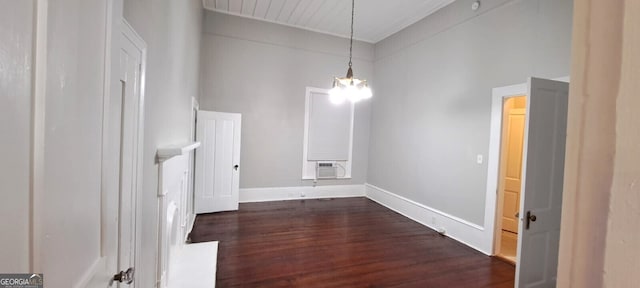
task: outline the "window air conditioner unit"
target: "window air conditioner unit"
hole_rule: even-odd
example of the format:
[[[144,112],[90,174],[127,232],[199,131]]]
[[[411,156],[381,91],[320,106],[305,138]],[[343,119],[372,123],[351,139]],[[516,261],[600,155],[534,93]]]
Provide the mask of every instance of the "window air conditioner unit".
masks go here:
[[[336,179],[337,177],[337,166],[335,162],[325,162],[320,161],[316,162],[316,179]]]

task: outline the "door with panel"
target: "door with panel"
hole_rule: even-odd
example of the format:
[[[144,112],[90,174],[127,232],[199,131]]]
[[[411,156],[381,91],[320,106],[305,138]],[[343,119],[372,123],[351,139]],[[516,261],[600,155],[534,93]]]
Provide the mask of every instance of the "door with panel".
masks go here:
[[[501,185],[503,196],[502,230],[514,233],[518,232],[519,223],[517,215],[519,210],[520,202],[522,162],[522,153],[524,137],[525,108],[514,108],[517,100],[526,101],[526,97],[516,97],[509,100],[512,107],[505,107],[505,126],[504,133],[503,150],[502,154],[504,159],[501,171],[502,180]]]
[[[122,90],[121,107],[120,168],[119,195],[118,213],[119,217],[118,258],[118,274],[113,278],[118,281],[119,287],[125,284],[135,286],[134,282],[136,259],[136,234],[137,202],[139,190],[137,178],[142,176],[138,174],[139,156],[143,152],[138,150],[138,144],[141,139],[139,132],[141,89],[142,50],[137,46],[129,33],[123,33],[121,41],[120,62],[121,73],[120,78]]]
[[[241,115],[236,113],[229,113],[205,111],[199,110],[197,115],[196,134],[197,141],[201,142],[201,147],[196,153],[196,168],[195,199],[194,204],[196,214],[238,210],[239,204],[240,145],[241,135]]]
[[[515,96],[504,99],[502,114],[502,120],[501,146],[499,172],[498,193],[498,218],[496,238],[496,255],[506,260],[515,264],[517,254],[518,230],[519,223],[518,214],[520,203],[522,159],[525,117],[526,97],[524,93],[520,96]]]
[[[535,78],[530,78],[528,82],[529,91],[526,116],[522,179],[522,186],[520,216],[521,223],[519,227],[518,258],[516,270],[516,285],[521,288],[538,287],[555,287],[557,275],[558,254],[562,200],[567,119],[568,97],[569,83]]]
[[[103,175],[105,194],[103,208],[106,217],[103,221],[103,233],[109,233],[103,236],[104,256],[107,262],[104,267],[110,270],[108,280],[102,276],[95,277],[88,287],[136,287],[135,272],[140,247],[138,199],[142,189],[142,173],[144,69],[146,53],[146,44],[124,19],[119,26],[120,32],[114,42],[117,43],[111,57],[115,58],[113,79],[110,93],[105,110],[106,125],[103,165],[105,171]]]

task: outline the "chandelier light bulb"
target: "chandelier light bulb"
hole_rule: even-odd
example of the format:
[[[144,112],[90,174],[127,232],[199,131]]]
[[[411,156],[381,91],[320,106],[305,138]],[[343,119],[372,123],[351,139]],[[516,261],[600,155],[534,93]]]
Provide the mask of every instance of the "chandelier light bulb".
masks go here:
[[[342,90],[344,89],[337,87],[333,87],[335,88],[330,89],[329,94],[329,99],[332,104],[334,104],[339,105],[345,102],[346,98]]]

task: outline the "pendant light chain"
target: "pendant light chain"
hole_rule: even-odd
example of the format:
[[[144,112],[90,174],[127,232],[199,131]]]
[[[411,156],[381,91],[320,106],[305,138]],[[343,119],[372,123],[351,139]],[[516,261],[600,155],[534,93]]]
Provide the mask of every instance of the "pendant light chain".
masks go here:
[[[352,0],[352,6],[351,25],[350,44],[350,53],[349,64],[348,62],[349,67],[352,67],[352,54],[353,44],[354,18],[354,14],[355,0]]]

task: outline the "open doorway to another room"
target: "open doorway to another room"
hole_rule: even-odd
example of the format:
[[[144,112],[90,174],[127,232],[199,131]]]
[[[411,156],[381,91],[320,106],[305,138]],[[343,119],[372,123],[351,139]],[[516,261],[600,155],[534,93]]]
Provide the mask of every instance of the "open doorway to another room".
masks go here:
[[[522,170],[523,150],[526,115],[526,96],[521,95],[519,96],[505,98],[503,104],[500,159],[499,170],[498,193],[498,217],[496,225],[496,256],[515,265],[517,257],[517,251],[519,220],[520,201],[522,178]]]
[[[493,242],[491,255],[516,265],[516,285],[520,287],[550,287],[555,285],[557,265],[562,193],[568,95],[568,76],[554,80],[530,77],[526,83],[494,88],[492,92],[492,105],[490,139],[490,150],[488,159],[486,223]]]

